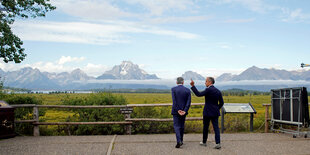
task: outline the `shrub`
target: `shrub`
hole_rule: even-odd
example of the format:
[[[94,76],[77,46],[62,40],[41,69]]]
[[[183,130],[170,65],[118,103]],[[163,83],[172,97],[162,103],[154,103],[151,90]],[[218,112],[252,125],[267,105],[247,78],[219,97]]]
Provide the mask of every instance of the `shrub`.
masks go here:
[[[134,122],[132,126],[132,133],[135,134],[139,134],[148,133],[146,134],[155,133],[170,133],[174,132],[173,125],[173,123],[171,122],[155,122],[145,121],[142,121],[138,122]],[[172,118],[171,111],[171,107],[136,107],[131,115],[132,118]],[[147,104],[147,101],[144,101],[144,104]]]
[[[3,99],[9,104],[34,104],[38,105],[42,104],[42,100],[35,98],[37,97],[23,96],[16,95],[12,94],[14,95],[5,95],[7,96]],[[33,109],[31,108],[16,108],[14,112],[15,118],[15,120],[32,120],[33,118]],[[15,129],[16,133],[23,135],[32,135],[33,133],[33,125],[32,125],[28,123],[16,123]],[[44,116],[45,114],[45,110],[39,110],[39,116]]]
[[[78,121],[83,122],[114,121],[124,121],[124,116],[120,113],[118,108],[107,108],[103,109],[72,109],[72,111],[76,113],[73,117],[78,118]],[[84,98],[70,98],[68,97],[63,100],[63,104],[68,105],[123,105],[128,104],[123,96],[117,96],[110,93],[98,93],[96,94],[91,94]],[[123,125],[75,125],[68,127],[63,127],[58,129],[58,132],[63,133],[67,133],[75,135],[89,135],[112,134],[124,134],[124,129]],[[74,121],[73,118],[68,118],[67,121]]]

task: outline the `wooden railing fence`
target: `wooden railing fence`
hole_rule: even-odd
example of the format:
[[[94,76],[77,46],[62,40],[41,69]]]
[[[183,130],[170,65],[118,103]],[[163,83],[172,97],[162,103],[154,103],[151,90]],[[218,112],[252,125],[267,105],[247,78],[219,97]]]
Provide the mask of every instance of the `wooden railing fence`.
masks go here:
[[[165,118],[161,119],[157,118],[131,118],[130,116],[133,111],[134,106],[135,107],[155,107],[172,106],[172,103],[160,103],[156,104],[138,104],[116,105],[103,105],[81,106],[59,105],[43,105],[27,104],[11,105],[12,107],[17,108],[33,108],[33,119],[31,120],[15,120],[15,123],[30,123],[34,126],[33,131],[33,135],[36,136],[40,136],[39,125],[96,125],[100,124],[102,125],[121,124],[125,125],[125,133],[130,135],[131,131],[132,123],[136,121],[150,121],[169,122],[174,120],[171,118]],[[115,108],[120,108],[120,113],[124,115],[124,121],[102,122],[39,122],[39,108],[64,108],[71,109],[76,108],[85,109],[89,109],[93,108],[94,109]],[[200,117],[187,117],[186,120],[188,121],[201,120],[204,118]],[[191,106],[199,106],[204,105],[204,103],[192,103]]]

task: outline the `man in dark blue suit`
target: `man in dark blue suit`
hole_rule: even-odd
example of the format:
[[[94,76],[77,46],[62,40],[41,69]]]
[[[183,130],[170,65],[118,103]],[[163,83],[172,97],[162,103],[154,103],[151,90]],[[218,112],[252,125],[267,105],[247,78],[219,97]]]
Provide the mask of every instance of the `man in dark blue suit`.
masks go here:
[[[174,128],[176,135],[177,145],[174,147],[179,148],[180,148],[181,145],[183,145],[183,143],[184,127],[186,115],[188,114],[188,111],[190,107],[191,101],[191,93],[189,89],[183,86],[184,82],[184,80],[182,77],[178,77],[177,80],[177,84],[178,86],[172,88],[171,90],[173,103],[172,107],[172,111],[171,113],[173,116]]]
[[[206,146],[206,144],[208,136],[208,130],[210,121],[211,119],[213,127],[215,134],[215,138],[216,144],[215,149],[219,149],[221,148],[220,139],[220,133],[218,123],[218,118],[220,115],[220,111],[219,111],[224,104],[223,98],[221,92],[216,88],[212,85],[216,82],[215,81],[213,77],[207,77],[206,80],[205,84],[207,88],[204,91],[200,92],[197,89],[194,84],[194,82],[192,79],[190,85],[192,86],[191,89],[194,93],[196,96],[200,97],[204,96],[205,98],[205,104],[203,112],[203,140],[204,141],[200,142],[200,145]]]

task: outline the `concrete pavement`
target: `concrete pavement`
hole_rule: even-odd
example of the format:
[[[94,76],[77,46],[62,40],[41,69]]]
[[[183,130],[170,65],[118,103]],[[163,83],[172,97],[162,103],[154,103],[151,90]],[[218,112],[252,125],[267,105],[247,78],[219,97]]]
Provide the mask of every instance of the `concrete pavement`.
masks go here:
[[[206,147],[199,145],[199,142],[202,138],[202,134],[185,134],[184,139],[184,145],[179,149],[175,148],[175,134],[159,134],[137,135],[117,135],[112,143],[113,135],[93,136],[52,136],[30,137],[18,137],[0,140],[0,155],[23,154],[29,155],[40,154],[44,155],[49,154],[98,154],[107,154],[109,146],[112,145],[111,155],[143,155],[148,154],[152,155],[165,154],[182,154],[187,155],[191,154],[195,155],[206,154],[255,154],[310,154],[310,138],[305,138],[301,137],[295,138],[288,134],[270,133],[238,133],[236,134],[221,134],[222,149],[218,150],[213,149],[214,145],[214,134],[210,134]]]

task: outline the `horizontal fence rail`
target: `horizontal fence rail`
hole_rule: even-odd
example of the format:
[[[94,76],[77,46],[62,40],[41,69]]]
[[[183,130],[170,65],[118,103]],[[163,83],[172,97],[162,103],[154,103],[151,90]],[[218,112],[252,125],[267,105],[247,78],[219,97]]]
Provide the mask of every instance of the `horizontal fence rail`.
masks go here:
[[[32,124],[37,125],[105,125],[120,124],[132,124],[132,122],[128,122],[124,121],[122,122],[118,122],[114,121],[116,122],[36,122]]]
[[[130,119],[124,119],[127,121],[133,121],[131,122],[140,121],[149,121],[162,122],[166,122],[173,121],[173,118],[158,119],[156,118],[132,118]],[[203,120],[203,117],[188,117],[187,116],[186,121],[190,121]]]
[[[140,107],[165,107],[172,106],[172,103],[156,103],[154,104],[138,104],[116,105],[93,105],[89,106],[89,105],[85,106],[75,105],[43,105],[27,104],[11,105],[12,107],[17,108],[33,108],[33,119],[31,120],[15,120],[15,123],[30,123],[34,126],[33,133],[34,136],[39,136],[40,134],[39,129],[39,125],[113,125],[115,124],[120,125],[124,125],[125,130],[126,134],[131,134],[131,129],[133,121],[134,122],[148,121],[159,122],[171,122],[174,120],[171,118],[131,118],[130,115],[133,111],[133,108]],[[120,109],[120,113],[124,115],[124,121],[102,122],[39,122],[39,108],[49,108],[72,109],[97,109],[114,108],[118,108]],[[187,117],[186,120],[189,121],[196,121],[203,120],[203,117]],[[205,105],[205,103],[191,103],[191,106],[201,106]]]
[[[83,106],[77,105],[45,105],[25,104],[11,105],[12,107],[17,108],[33,108],[33,119],[31,120],[15,120],[15,123],[30,123],[34,126],[33,133],[34,136],[39,136],[40,134],[39,129],[39,125],[115,125],[113,124],[121,125],[125,125],[125,130],[126,134],[131,134],[131,126],[133,122],[142,121],[166,122],[170,122],[174,120],[171,118],[165,118],[161,119],[157,118],[130,118],[130,114],[133,112],[133,108],[138,107],[165,107],[172,106],[172,103],[156,103],[154,104],[138,104],[116,105],[90,105],[92,106],[87,105]],[[95,109],[116,108],[120,108],[120,112],[124,115],[124,121],[104,122],[39,122],[39,108],[50,108],[71,109]],[[194,117],[190,118],[190,117],[185,119],[189,121],[200,120],[204,119],[201,117]],[[192,103],[191,106],[201,106],[205,104],[206,103]]]
[[[154,104],[136,104],[118,105],[99,105],[83,106],[77,105],[79,106],[69,105],[44,105],[26,104],[21,104],[9,105],[15,108],[29,108],[33,107],[44,108],[77,108],[81,109],[98,108],[126,108],[143,107],[157,107],[168,106],[172,106],[172,103],[158,103]],[[191,103],[191,106],[199,106],[206,104],[204,103]]]

